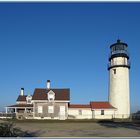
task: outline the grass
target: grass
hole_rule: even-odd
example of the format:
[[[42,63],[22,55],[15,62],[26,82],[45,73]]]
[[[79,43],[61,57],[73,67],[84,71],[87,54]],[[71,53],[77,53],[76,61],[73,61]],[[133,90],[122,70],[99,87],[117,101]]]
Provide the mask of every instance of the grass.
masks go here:
[[[123,120],[121,119],[107,120],[90,119],[74,119],[60,120],[50,120],[44,119],[46,120],[41,119],[43,120],[35,119],[26,119],[22,120],[14,119],[2,119],[0,120],[11,121],[15,123],[99,123],[103,122],[104,123],[117,122],[121,122],[121,123],[125,122],[129,122],[131,123],[136,122],[135,120],[131,120],[127,119]],[[140,122],[140,121],[136,121],[139,122]]]
[[[90,122],[88,123],[93,122],[99,122],[102,120],[89,119],[74,119],[60,120],[50,120],[44,119],[46,120],[41,119],[43,120],[35,119],[26,119],[22,120],[14,119],[10,120],[12,119],[0,119],[2,120],[15,122],[16,124],[16,122],[19,123],[17,122],[23,123],[27,122],[36,123],[85,123]],[[113,122],[113,120],[103,120],[105,122]]]
[[[91,122],[98,122],[98,120],[40,120],[36,119],[30,120],[28,119],[24,120],[20,120],[14,119],[13,122],[17,122],[18,124],[18,122],[23,123],[27,122],[36,123],[80,123],[78,122],[83,123],[86,122],[84,123]]]
[[[122,122],[122,120],[114,120],[116,121],[110,120],[95,120],[91,119],[79,120],[21,120],[11,119],[13,120],[8,119],[7,122],[8,122],[12,121],[15,125],[16,127],[20,127],[21,129],[19,130],[24,130],[21,132],[28,132],[28,136],[39,137],[83,137],[99,137],[104,136],[108,137],[115,136],[140,136],[140,133],[138,133],[140,129],[140,127],[139,123],[131,122],[129,120],[128,124],[125,119],[125,122]],[[23,136],[27,136],[27,134]]]

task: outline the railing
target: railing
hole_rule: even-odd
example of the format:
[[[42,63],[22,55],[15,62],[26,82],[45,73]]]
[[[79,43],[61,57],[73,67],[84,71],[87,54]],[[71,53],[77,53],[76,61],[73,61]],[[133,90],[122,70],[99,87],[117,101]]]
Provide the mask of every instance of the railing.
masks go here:
[[[109,59],[112,55],[119,54],[126,54],[129,58],[130,56],[130,55],[127,50],[117,50],[115,51],[111,51],[109,55]]]
[[[132,119],[135,120],[140,120],[140,114],[132,114]]]
[[[33,117],[33,113],[24,113],[25,115],[25,117]]]
[[[126,67],[130,68],[131,64],[128,60],[127,62],[119,63],[121,64],[117,63],[111,63],[111,62],[107,65],[108,69],[115,67]]]
[[[17,111],[16,115],[18,116],[29,117],[33,117],[33,113],[32,112],[28,113],[23,112],[25,113],[18,113]]]
[[[111,51],[111,55],[118,54],[119,53],[123,53],[128,55],[128,54],[127,50],[117,50],[115,51]]]
[[[94,120],[99,119],[104,119],[102,120],[107,119],[131,119],[131,115],[129,114],[105,114],[103,115],[99,114],[95,114],[83,115],[85,114],[81,115],[71,115],[73,114],[70,115],[69,113],[68,118],[69,119],[96,119]]]

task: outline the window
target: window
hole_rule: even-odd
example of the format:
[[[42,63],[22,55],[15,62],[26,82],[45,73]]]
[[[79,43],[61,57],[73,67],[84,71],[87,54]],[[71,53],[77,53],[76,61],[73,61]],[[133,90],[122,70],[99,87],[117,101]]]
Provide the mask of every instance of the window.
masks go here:
[[[31,99],[27,99],[27,104],[31,104]]]
[[[53,94],[49,94],[49,99],[50,101],[54,100],[54,95]]]
[[[82,110],[79,110],[79,115],[82,115]]]
[[[43,107],[42,106],[38,106],[38,113],[43,113]]]
[[[53,101],[54,99],[53,98],[49,98],[49,101]]]
[[[48,113],[54,113],[54,107],[52,106],[48,106]]]
[[[48,94],[48,100],[50,101],[54,101],[55,97],[55,93],[53,91],[49,91]]]
[[[116,73],[116,69],[113,69],[114,73],[115,75]]]
[[[32,102],[31,103],[32,99],[32,96],[30,95],[29,94],[26,98],[27,104],[31,104]]]
[[[104,110],[101,110],[101,115],[104,115]]]

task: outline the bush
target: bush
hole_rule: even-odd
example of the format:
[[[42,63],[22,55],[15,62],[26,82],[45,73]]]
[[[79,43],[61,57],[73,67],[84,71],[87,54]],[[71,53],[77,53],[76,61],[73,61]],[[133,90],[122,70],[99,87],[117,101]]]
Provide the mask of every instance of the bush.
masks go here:
[[[12,122],[3,122],[5,123],[0,123],[0,137],[22,137],[29,136],[28,132],[25,131],[25,132],[20,129],[21,128],[16,128],[14,123]]]

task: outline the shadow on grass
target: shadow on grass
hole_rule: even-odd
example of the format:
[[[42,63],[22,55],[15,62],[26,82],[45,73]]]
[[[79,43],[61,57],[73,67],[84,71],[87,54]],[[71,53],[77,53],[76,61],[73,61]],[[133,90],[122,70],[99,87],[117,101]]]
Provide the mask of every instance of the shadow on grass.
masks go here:
[[[102,120],[102,121],[97,122],[102,126],[104,126],[108,128],[126,128],[136,130],[140,130],[140,122],[132,122],[134,121],[130,122],[121,122],[107,121]]]

